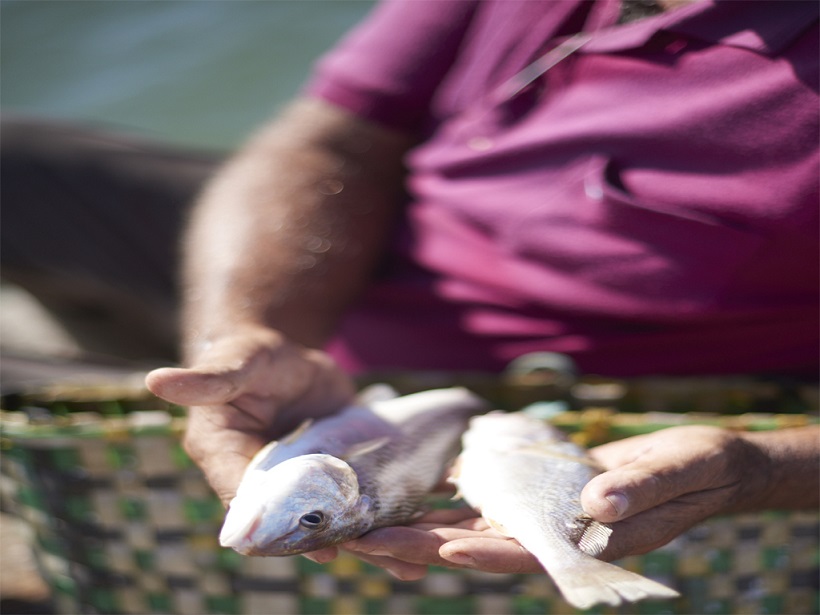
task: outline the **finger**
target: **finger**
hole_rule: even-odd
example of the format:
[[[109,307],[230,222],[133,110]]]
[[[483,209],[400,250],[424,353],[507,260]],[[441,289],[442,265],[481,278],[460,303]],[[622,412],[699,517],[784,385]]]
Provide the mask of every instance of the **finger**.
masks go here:
[[[225,506],[229,504],[231,499],[235,496],[236,490],[248,464],[255,453],[265,445],[266,437],[256,433],[222,428],[220,425],[207,420],[208,412],[213,408],[191,408],[187,428],[183,440],[183,447],[191,459],[201,468],[212,488]]]
[[[428,564],[442,562],[437,555],[439,543],[433,536],[425,536],[426,532],[404,527],[390,527],[372,531],[357,539],[341,545],[342,549],[349,552],[366,562],[385,569],[393,576],[400,580],[409,581],[421,579],[426,575]],[[394,553],[400,553],[401,557],[396,557]]]
[[[350,552],[357,558],[383,569],[396,578],[403,581],[413,581],[418,580],[426,576],[428,569],[426,565],[422,565],[405,562],[397,559],[388,557],[371,555],[359,552]]]
[[[590,456],[602,467],[608,470],[623,466],[634,461],[639,457],[646,452],[647,446],[646,441],[647,435],[642,435],[618,440],[597,446],[589,450]]]
[[[480,517],[473,517],[465,519],[452,524],[445,525],[440,523],[417,523],[408,527],[410,527],[426,531],[432,531],[440,535],[445,532],[454,531],[479,532],[487,532],[495,535],[502,536],[492,529],[484,519]]]
[[[612,561],[631,555],[639,555],[647,553],[663,546],[698,523],[718,512],[725,497],[721,490],[691,493],[661,505],[637,514],[622,521],[612,524],[612,531],[606,549],[597,557],[606,561]]]
[[[345,549],[356,553],[393,558],[406,562],[423,565],[434,565],[442,563],[438,551],[442,543],[439,537],[429,532],[410,527],[398,526],[377,529],[343,545]]]
[[[308,559],[316,563],[323,564],[327,563],[335,559],[338,554],[338,550],[335,546],[326,548],[310,552],[303,553],[302,555]]]
[[[521,546],[517,541],[502,537],[495,538],[483,535],[455,539],[444,543],[440,549],[439,554],[442,558],[457,565],[492,573],[508,573],[512,574],[535,573],[543,572],[543,569],[533,555]]]
[[[237,395],[237,385],[232,374],[226,370],[212,371],[197,369],[173,368],[160,368],[147,373],[145,383],[148,389],[157,396],[170,402],[186,406],[199,405],[216,405],[225,403]]]
[[[513,540],[509,537],[505,536],[483,523],[481,519],[462,522],[462,523],[455,526],[437,527],[429,529],[428,531],[437,535],[441,540],[442,544],[446,542],[463,538],[478,538],[482,537],[496,539]]]
[[[437,524],[450,525],[479,516],[473,509],[465,507],[450,509],[438,509],[428,512],[421,516],[412,523],[413,527],[419,524]]]
[[[310,349],[304,349],[297,355],[301,373],[300,378],[305,384],[301,390],[291,392],[294,400],[298,399],[286,412],[303,416],[319,417],[336,412],[354,399],[356,392],[355,386],[349,375],[343,372],[329,355],[321,351]],[[281,366],[277,366],[276,376],[278,380],[284,380],[286,375],[282,371]],[[290,380],[296,380],[295,375],[291,375]]]
[[[279,334],[271,330],[255,328],[225,337],[207,346],[189,368],[162,368],[149,373],[145,383],[152,392],[170,401],[184,405],[216,405],[223,404],[245,393],[250,393],[259,396],[271,396],[286,401],[294,399],[304,393],[312,379],[315,368],[306,357],[304,349],[287,341]]]
[[[585,512],[598,521],[615,522],[660,505],[688,493],[720,487],[725,480],[722,435],[707,428],[699,428],[693,431],[689,430],[666,434],[656,434],[653,438],[643,440],[646,445],[633,461],[597,476],[584,487],[581,496],[581,502]]]

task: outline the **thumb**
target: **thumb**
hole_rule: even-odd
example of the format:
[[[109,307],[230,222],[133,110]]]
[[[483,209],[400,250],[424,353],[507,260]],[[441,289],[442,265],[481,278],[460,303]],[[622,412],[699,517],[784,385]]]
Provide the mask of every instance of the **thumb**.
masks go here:
[[[585,513],[598,521],[611,523],[622,520],[665,503],[687,493],[708,487],[708,483],[697,465],[687,465],[673,452],[653,448],[650,452],[625,465],[599,475],[587,483],[581,494],[581,502]]]
[[[159,368],[148,373],[145,380],[146,387],[157,396],[170,402],[185,406],[202,405],[216,405],[225,403],[236,397],[238,387],[235,380],[233,371],[214,371],[203,369],[169,368]]]
[[[705,426],[680,426],[636,438],[636,454],[625,464],[623,456],[611,470],[593,478],[582,491],[581,502],[586,513],[598,521],[611,522],[622,520],[685,495],[699,492],[716,494],[716,490],[733,488],[738,480],[737,475],[744,462],[738,456],[737,436],[722,429]],[[718,506],[719,502],[713,502],[712,506]]]
[[[652,476],[622,469],[610,471],[595,477],[583,488],[581,495],[581,502],[584,512],[597,521],[609,523],[621,520],[665,501],[653,487],[655,480]]]

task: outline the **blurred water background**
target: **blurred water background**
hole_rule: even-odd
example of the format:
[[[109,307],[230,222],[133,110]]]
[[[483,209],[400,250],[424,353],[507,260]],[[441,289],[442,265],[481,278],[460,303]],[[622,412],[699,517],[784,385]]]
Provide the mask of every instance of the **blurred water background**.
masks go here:
[[[376,0],[0,0],[0,112],[92,123],[186,146],[223,150],[233,148],[298,92],[314,62],[370,10]],[[6,350],[71,353],[79,347],[27,293],[11,285],[0,282],[0,345]]]
[[[0,0],[0,109],[7,111],[107,124],[181,144],[217,148],[232,147],[298,91],[313,61],[372,7],[372,0]]]

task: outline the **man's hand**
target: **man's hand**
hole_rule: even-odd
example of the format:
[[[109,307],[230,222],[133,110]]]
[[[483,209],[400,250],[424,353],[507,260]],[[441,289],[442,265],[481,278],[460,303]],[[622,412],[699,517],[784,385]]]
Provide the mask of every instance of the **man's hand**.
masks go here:
[[[600,446],[590,452],[607,471],[588,482],[580,497],[584,510],[596,520],[611,523],[614,530],[602,559],[611,560],[634,554],[642,554],[662,546],[697,523],[715,514],[769,508],[800,508],[817,506],[818,451],[820,446],[816,427],[761,433],[744,433],[703,426],[681,426]],[[535,558],[516,542],[493,531],[474,511],[466,510],[433,512],[413,526],[378,529],[344,546],[360,558],[385,568],[397,577],[407,580],[422,578],[428,565],[458,566],[499,573],[525,573],[542,571]]]
[[[353,398],[355,386],[325,353],[292,343],[273,330],[261,327],[246,327],[214,342],[199,352],[188,368],[163,368],[151,372],[146,379],[147,386],[155,394],[173,403],[190,406],[188,425],[184,440],[184,447],[193,460],[202,468],[214,490],[226,506],[232,499],[246,466],[254,454],[267,442],[293,429],[306,418],[332,414]]]
[[[425,576],[428,565],[477,569],[487,572],[510,573],[535,573],[543,571],[537,560],[516,541],[500,534],[489,526],[483,518],[473,510],[467,507],[450,510],[437,510],[425,515],[412,525],[377,529],[343,545],[343,549],[367,562],[384,568],[394,576],[402,580],[416,580]]]
[[[596,520],[613,524],[613,532],[602,559],[610,560],[633,554],[643,554],[664,545],[699,522],[716,514],[757,508],[766,496],[771,470],[771,461],[765,452],[741,433],[709,426],[682,426],[614,442],[592,449],[591,454],[599,463],[610,470],[592,479],[582,491],[581,500],[584,511]]]

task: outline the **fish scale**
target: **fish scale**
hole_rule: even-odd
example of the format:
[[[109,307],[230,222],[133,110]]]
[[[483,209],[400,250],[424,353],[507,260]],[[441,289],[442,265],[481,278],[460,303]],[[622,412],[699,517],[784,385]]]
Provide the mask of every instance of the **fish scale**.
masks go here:
[[[415,417],[403,428],[407,434],[421,434],[425,439],[424,449],[418,448],[412,438],[402,438],[349,463],[358,474],[362,493],[375,496],[379,505],[374,525],[383,526],[400,524],[419,513],[419,503],[441,479],[444,469],[441,460],[451,461],[458,454],[460,438],[466,428],[466,421],[450,421],[443,424],[433,415]],[[411,463],[414,467],[414,473],[408,475],[407,468]]]
[[[247,555],[287,555],[317,550],[356,538],[372,529],[409,522],[418,514],[428,494],[438,483],[446,468],[458,452],[459,442],[470,417],[489,409],[485,401],[462,387],[435,390],[399,397],[358,402],[332,416],[306,424],[284,439],[267,444],[252,460],[230,505],[220,536],[220,543]]]
[[[580,502],[580,494],[585,484],[599,471],[583,449],[567,441],[561,432],[540,420],[520,413],[493,413],[473,418],[463,438],[463,450],[457,462],[457,471],[453,479],[462,497],[486,519],[491,526],[504,535],[514,538],[537,558],[568,602],[581,610],[603,602],[615,606],[648,598],[671,598],[679,596],[677,592],[654,581],[594,558],[605,549],[611,529],[606,525],[595,522],[584,515]]]

